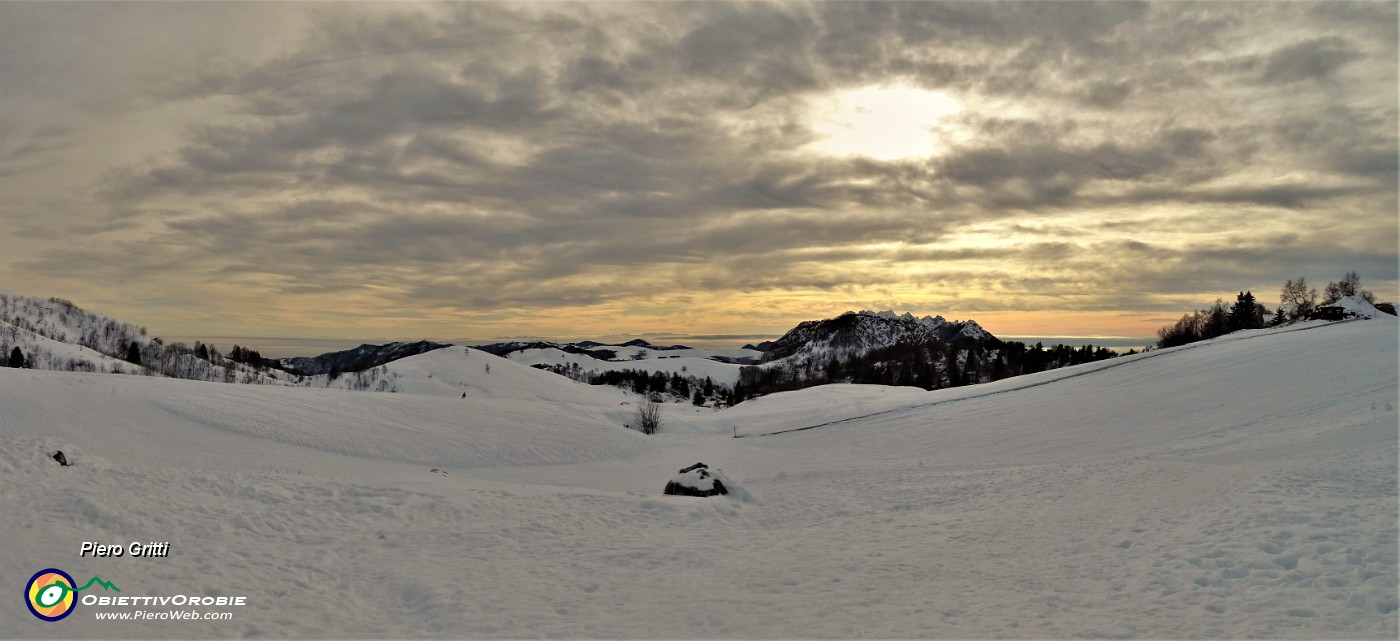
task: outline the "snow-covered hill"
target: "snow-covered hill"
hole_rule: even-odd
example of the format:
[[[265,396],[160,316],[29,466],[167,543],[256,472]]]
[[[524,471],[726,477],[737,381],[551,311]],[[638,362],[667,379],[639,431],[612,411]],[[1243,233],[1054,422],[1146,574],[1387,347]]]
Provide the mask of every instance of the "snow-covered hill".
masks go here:
[[[314,357],[297,357],[281,358],[276,361],[278,367],[289,372],[305,375],[328,374],[333,371],[339,373],[364,371],[403,358],[445,347],[450,344],[424,340],[413,342],[392,342],[384,345],[364,344],[352,349],[325,353]]]
[[[1366,319],[1377,318],[1387,315],[1361,296],[1352,295],[1343,297],[1331,304],[1341,308],[1348,317]]]
[[[710,377],[715,383],[731,386],[738,380],[741,365],[713,360],[705,356],[686,355],[669,352],[646,352],[639,358],[604,360],[585,354],[571,353],[555,348],[539,348],[512,352],[506,357],[513,361],[529,365],[545,365],[575,368],[583,373],[634,370],[667,375],[678,374],[700,378]]]
[[[210,384],[161,378],[0,369],[0,577],[14,586],[46,566],[116,582],[126,596],[185,593],[247,596],[248,606],[234,609],[232,621],[97,621],[94,614],[159,608],[83,606],[61,623],[40,622],[16,599],[0,599],[0,638],[375,637],[1184,637],[1394,638],[1397,634],[1397,323],[1389,316],[1336,323],[1309,322],[987,384],[932,392],[845,384],[778,394],[717,412],[666,414],[662,432],[651,438],[618,426],[620,400],[549,374],[475,352],[439,349],[392,364],[407,393],[367,394],[321,389]],[[753,496],[750,501],[661,496],[666,481],[697,460],[721,469]],[[81,541],[125,542],[170,540],[169,559],[79,558]],[[59,448],[75,463],[63,468],[48,457]]]
[[[158,338],[147,335],[146,330],[83,309],[66,300],[55,298],[43,299],[19,295],[0,290],[0,349],[7,358],[16,347],[25,356],[27,368],[38,369],[155,375],[196,380],[283,385],[291,384],[295,377],[285,372],[255,368],[214,354],[197,357],[194,349],[178,344],[167,345]],[[139,363],[129,362],[126,357],[133,343],[139,352]]]
[[[427,352],[399,359],[363,372],[342,374],[332,378],[328,375],[306,377],[310,387],[341,389],[362,389],[459,398],[475,399],[482,398],[524,401],[545,401],[565,405],[613,407],[637,398],[613,387],[588,385],[475,349],[461,346],[446,346]],[[379,381],[385,381],[384,389],[379,389]]]
[[[521,363],[577,372],[576,378],[585,378],[588,374],[629,370],[662,374],[668,377],[674,374],[701,379],[708,377],[716,384],[731,386],[738,380],[741,365],[760,362],[764,352],[749,348],[729,349],[704,349],[676,345],[658,346],[638,339],[621,344],[607,344],[591,341],[576,343],[525,342],[484,345],[478,348]]]

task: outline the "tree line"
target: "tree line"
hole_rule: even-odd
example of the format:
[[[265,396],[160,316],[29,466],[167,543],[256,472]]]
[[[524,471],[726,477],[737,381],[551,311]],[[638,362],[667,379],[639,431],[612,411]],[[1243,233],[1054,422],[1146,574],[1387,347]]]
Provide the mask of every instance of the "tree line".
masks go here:
[[[1030,347],[1017,340],[990,344],[967,340],[945,343],[934,340],[905,342],[872,350],[843,359],[832,358],[826,361],[777,362],[741,368],[739,381],[732,392],[733,403],[774,393],[833,383],[845,383],[919,387],[928,390],[977,384],[1025,374],[1103,360],[1120,356],[1115,350],[1086,344],[1077,348],[1061,344],[1048,347],[1039,342]]]
[[[167,344],[159,337],[147,337],[147,330],[81,309],[68,300],[57,298],[41,299],[0,294],[0,364],[52,370],[152,375],[198,380],[249,383],[265,383],[296,380],[293,375],[267,368],[267,361],[255,350],[235,345],[228,356],[223,355],[213,346],[196,341],[193,347],[178,342]],[[76,344],[113,359],[90,359],[57,354],[46,348],[35,337],[48,338],[61,343]]]
[[[533,367],[565,376],[577,381],[594,385],[609,385],[628,390],[648,398],[670,396],[680,400],[689,400],[693,405],[700,406],[708,405],[725,406],[733,403],[729,386],[714,382],[709,375],[703,378],[693,375],[683,375],[679,372],[656,372],[634,369],[623,369],[603,371],[583,370],[575,363],[563,364],[535,364]]]
[[[1320,302],[1318,290],[1308,284],[1305,277],[1287,280],[1280,290],[1279,305],[1272,313],[1249,291],[1241,291],[1233,304],[1227,306],[1220,298],[1212,306],[1186,314],[1173,324],[1159,328],[1157,347],[1167,348],[1210,339],[1240,330],[1272,327],[1307,318],[1320,307],[1333,305],[1345,297],[1356,296],[1389,313],[1394,313],[1393,304],[1377,303],[1373,293],[1362,288],[1360,275],[1355,271],[1347,271],[1339,281],[1329,282],[1324,289]]]

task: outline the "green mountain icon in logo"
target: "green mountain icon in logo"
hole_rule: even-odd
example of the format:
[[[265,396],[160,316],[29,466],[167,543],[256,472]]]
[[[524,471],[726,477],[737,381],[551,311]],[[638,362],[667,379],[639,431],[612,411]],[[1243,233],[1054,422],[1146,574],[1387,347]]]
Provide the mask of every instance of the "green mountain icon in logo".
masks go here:
[[[94,576],[83,586],[72,590],[75,592],[81,591],[89,588],[95,583],[101,586],[106,590],[108,590],[120,592],[120,590],[114,583],[100,579],[100,577]]]

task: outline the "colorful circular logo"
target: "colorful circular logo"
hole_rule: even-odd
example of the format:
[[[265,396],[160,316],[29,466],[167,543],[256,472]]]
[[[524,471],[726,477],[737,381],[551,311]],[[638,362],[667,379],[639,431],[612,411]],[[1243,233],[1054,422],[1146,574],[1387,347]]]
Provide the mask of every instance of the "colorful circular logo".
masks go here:
[[[25,589],[26,603],[31,613],[45,621],[58,621],[71,614],[76,604],[75,583],[71,576],[59,569],[52,568],[38,571],[27,583]]]

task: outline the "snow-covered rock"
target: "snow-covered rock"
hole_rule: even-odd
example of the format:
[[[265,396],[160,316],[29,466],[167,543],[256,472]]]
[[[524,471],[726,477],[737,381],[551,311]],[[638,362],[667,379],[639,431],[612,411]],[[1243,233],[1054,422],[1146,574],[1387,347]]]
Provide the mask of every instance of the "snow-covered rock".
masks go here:
[[[725,495],[732,499],[749,503],[754,497],[718,468],[710,468],[702,462],[680,469],[664,490],[665,495],[674,495],[703,497]]]
[[[710,471],[707,465],[701,462],[679,470],[678,475],[668,482],[664,490],[665,495],[675,495],[705,497],[728,494],[728,489],[721,479]]]

